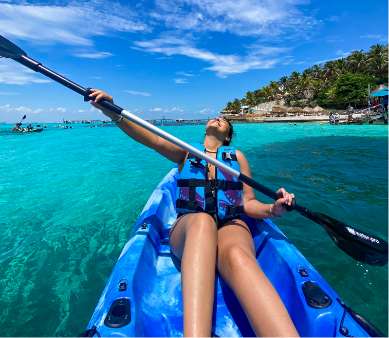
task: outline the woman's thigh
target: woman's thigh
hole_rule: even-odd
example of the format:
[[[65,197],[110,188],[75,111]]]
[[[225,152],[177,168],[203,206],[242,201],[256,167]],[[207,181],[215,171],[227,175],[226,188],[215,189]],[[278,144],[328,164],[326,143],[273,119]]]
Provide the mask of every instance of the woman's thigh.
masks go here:
[[[185,244],[186,237],[190,228],[194,228],[200,230],[208,230],[212,232],[216,231],[216,224],[214,220],[210,215],[203,212],[199,212],[197,213],[191,213],[183,215],[177,219],[172,228],[170,232],[170,245],[172,253],[178,258],[181,259],[183,252]]]
[[[218,248],[219,262],[226,259],[225,255],[230,253],[230,251],[236,249],[244,251],[247,255],[255,257],[255,251],[254,244],[251,232],[249,227],[246,222],[240,219],[233,219],[235,220],[228,221],[223,227],[218,230]]]

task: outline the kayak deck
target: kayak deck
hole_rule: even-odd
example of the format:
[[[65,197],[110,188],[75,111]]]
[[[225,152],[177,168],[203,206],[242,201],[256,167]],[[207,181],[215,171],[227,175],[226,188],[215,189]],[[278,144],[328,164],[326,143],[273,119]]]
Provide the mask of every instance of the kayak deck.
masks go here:
[[[97,305],[88,327],[101,336],[183,336],[183,307],[181,293],[181,276],[171,257],[168,239],[169,228],[176,219],[174,204],[177,170],[173,169],[154,191],[134,226],[136,232],[125,246]],[[301,336],[369,336],[353,319],[340,303],[339,297],[306,259],[288,240],[275,224],[268,219],[256,222],[253,233],[257,260],[262,269],[278,292]],[[213,336],[255,336],[239,304],[231,291],[221,278],[217,277],[214,308]]]

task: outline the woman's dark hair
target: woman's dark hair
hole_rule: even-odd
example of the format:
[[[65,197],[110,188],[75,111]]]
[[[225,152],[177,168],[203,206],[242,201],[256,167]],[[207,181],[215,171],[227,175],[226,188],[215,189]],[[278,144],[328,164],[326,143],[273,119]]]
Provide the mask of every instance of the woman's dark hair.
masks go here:
[[[231,122],[229,120],[225,119],[224,120],[229,124],[229,128],[228,135],[224,141],[223,144],[225,146],[229,146],[231,142],[233,134],[233,126]]]

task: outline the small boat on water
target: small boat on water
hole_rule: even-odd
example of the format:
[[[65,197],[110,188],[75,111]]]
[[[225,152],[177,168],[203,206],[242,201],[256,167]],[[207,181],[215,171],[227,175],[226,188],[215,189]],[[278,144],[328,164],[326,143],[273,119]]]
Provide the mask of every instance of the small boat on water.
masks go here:
[[[24,133],[22,134],[29,133],[33,133],[42,132],[43,130],[43,128],[34,128],[36,127],[31,128],[27,128],[21,127],[23,128],[16,128],[16,127],[12,129],[12,132],[17,133]]]
[[[35,128],[32,124],[28,124],[26,127],[22,127],[22,122],[18,122],[12,130],[12,132],[17,133],[23,133],[23,134],[27,133],[31,133],[42,132],[44,128],[43,128],[39,125],[38,124]],[[25,116],[24,114],[23,119],[25,119],[26,115]]]
[[[179,269],[172,260],[169,245],[169,230],[176,217],[175,202],[177,169],[172,169],[153,192],[133,227],[135,233],[125,246],[108,281],[85,332],[83,336],[127,336],[131,337],[148,336],[183,336],[183,307],[181,295],[181,281]],[[257,261],[280,295],[298,331],[301,336],[334,336],[343,337],[382,336],[383,334],[342,302],[340,297],[271,220],[255,220],[253,235],[255,246]],[[243,311],[234,295],[221,278],[217,276],[212,336],[255,336]]]
[[[360,125],[365,124],[387,124],[387,112],[383,105],[376,105],[371,107],[354,111],[353,109],[348,112],[341,115],[338,113],[331,113],[329,116],[329,124],[356,124]]]

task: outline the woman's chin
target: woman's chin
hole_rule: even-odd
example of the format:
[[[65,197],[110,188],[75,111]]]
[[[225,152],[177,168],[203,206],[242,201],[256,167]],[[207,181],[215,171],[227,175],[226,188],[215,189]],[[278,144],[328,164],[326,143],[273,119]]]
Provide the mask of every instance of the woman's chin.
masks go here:
[[[220,131],[219,128],[221,127],[216,123],[212,123],[208,125],[207,126],[206,130],[215,130]]]

